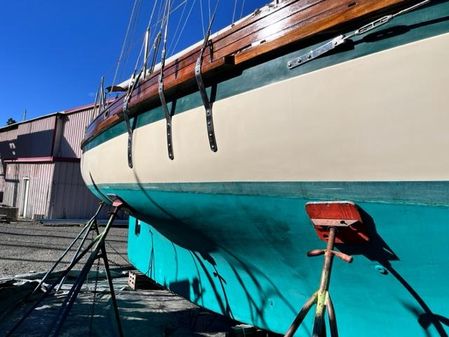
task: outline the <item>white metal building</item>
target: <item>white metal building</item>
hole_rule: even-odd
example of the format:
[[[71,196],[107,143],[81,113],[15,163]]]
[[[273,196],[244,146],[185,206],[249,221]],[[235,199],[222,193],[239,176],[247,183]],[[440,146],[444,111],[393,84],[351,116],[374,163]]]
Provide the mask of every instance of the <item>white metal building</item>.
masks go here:
[[[94,108],[90,105],[61,112],[55,113],[0,128],[0,155],[1,159],[0,178],[0,196],[3,191],[3,204],[18,208],[20,217],[31,219],[80,219],[89,218],[98,206],[98,201],[88,190],[84,184],[80,171],[81,142],[84,135],[85,129],[94,116]]]

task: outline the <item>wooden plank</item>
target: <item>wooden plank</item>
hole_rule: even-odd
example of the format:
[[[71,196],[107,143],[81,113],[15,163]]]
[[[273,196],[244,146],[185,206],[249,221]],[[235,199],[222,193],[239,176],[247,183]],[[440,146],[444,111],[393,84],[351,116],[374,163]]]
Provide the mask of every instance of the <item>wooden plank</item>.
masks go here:
[[[122,120],[123,104],[124,96],[119,98],[110,106],[108,116],[100,115],[90,124],[86,131],[86,136],[82,143],[86,142],[97,134],[101,132]],[[154,76],[143,85],[138,88],[132,96],[130,100],[130,117],[136,113],[136,106],[151,105],[159,104],[158,83],[158,77]],[[166,95],[171,95],[178,87],[186,85],[190,80],[191,85],[197,85],[194,81],[194,67],[188,67],[183,70],[182,76],[170,75],[164,78],[164,87]],[[228,57],[206,65],[202,68],[205,73],[206,79],[221,71],[226,67],[233,63],[233,57]]]
[[[163,289],[163,287],[159,285],[154,281],[145,275],[138,271],[129,271],[128,276],[128,286],[133,290],[158,290]]]
[[[204,53],[202,71],[205,77],[210,77],[219,72],[232,60],[232,64],[239,66],[260,56],[328,30],[392,7],[417,2],[407,0],[344,0],[291,0],[274,7],[264,7],[261,11],[250,16],[216,36],[212,39],[213,53],[210,57],[210,50],[206,49]],[[195,85],[194,76],[195,63],[200,53],[201,45],[174,60],[164,68],[164,87],[168,98],[179,88],[187,88]],[[160,72],[158,70],[141,83],[130,98],[130,114],[138,113],[140,108],[159,102],[158,89],[158,80]],[[85,142],[104,130],[122,120],[123,96],[111,104],[107,117],[100,116],[94,120],[87,130]]]
[[[292,43],[312,36],[317,33],[342,24],[348,22],[353,19],[362,17],[370,13],[376,12],[398,4],[410,2],[405,0],[387,0],[379,1],[363,0],[351,5],[354,1],[348,1],[346,11],[338,11],[334,12],[329,16],[320,16],[315,18],[309,22],[291,26],[282,31],[273,34],[269,37],[265,39],[265,42],[243,51],[235,56],[235,63],[240,64],[247,61],[264,54]]]

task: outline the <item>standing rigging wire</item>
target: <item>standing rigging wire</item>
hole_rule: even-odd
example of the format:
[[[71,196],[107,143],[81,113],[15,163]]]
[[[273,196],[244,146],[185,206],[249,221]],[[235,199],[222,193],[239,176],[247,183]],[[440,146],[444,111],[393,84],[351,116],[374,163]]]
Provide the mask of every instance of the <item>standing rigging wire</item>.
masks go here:
[[[158,0],[156,0],[153,5],[153,6],[147,26],[147,30],[151,28],[151,26],[153,19]],[[140,59],[142,55],[145,43],[146,42],[143,42],[140,49],[136,62],[134,69],[134,73],[136,73],[138,68],[139,62],[140,64]],[[151,35],[150,38],[149,40],[151,40]]]
[[[149,17],[147,28],[149,28],[151,26],[153,19],[156,8],[157,5],[159,1],[157,0],[156,0],[153,5],[152,12],[151,10],[150,19]],[[162,1],[161,4],[159,7],[159,9],[160,7],[159,12],[162,6]]]
[[[169,13],[170,15],[170,16],[174,13],[180,8],[184,5],[184,1],[182,2],[178,5],[172,9],[171,9]],[[151,27],[156,26],[161,23],[164,19],[164,17],[159,17],[158,21],[154,23],[155,24]],[[184,0],[186,1],[188,0]]]
[[[201,21],[201,25],[203,32],[203,36],[207,35],[206,34],[204,26],[204,18],[203,9],[202,0],[198,1],[200,2],[200,7]]]
[[[232,25],[235,21],[235,17],[237,5],[237,0],[234,1],[234,6],[233,11],[232,22],[231,21]]]
[[[205,42],[203,43],[207,43],[208,38],[209,39],[211,32],[212,26],[214,22],[215,18],[220,2],[220,0],[217,0],[215,7],[214,12],[213,12],[211,17],[209,17],[209,21],[207,31],[205,35],[204,36]]]
[[[135,25],[136,17],[136,15],[138,3],[141,3],[141,0],[135,0],[132,9],[130,17],[125,35],[124,40],[122,44],[121,50],[117,63],[112,83],[112,87],[113,86],[115,85],[119,70],[120,66],[124,59],[126,46],[128,42],[129,35],[131,30]]]
[[[152,60],[151,65],[149,69],[151,74],[152,73],[156,64],[161,38],[163,27],[163,22],[165,15],[165,10],[164,12],[162,11],[163,5],[162,1],[159,9],[158,20],[150,27],[156,27],[156,25],[160,23],[161,27],[159,31],[156,35],[153,41]],[[168,14],[170,15],[178,10],[184,3],[183,1],[181,4],[170,10]],[[187,20],[191,12],[191,9],[188,16],[186,20]],[[184,26],[181,31],[181,33],[185,26],[185,24],[184,23]],[[185,0],[186,3],[187,0]],[[196,0],[193,1],[196,2]]]
[[[177,47],[184,30],[190,17],[193,10],[195,4],[197,0],[193,0],[193,1],[188,14],[187,15],[183,25],[179,33],[176,38],[176,41],[170,45],[171,53],[172,54],[174,53]],[[173,44],[173,48],[172,46]]]
[[[161,31],[164,26],[163,42],[163,46],[160,64],[160,72],[158,82],[159,83],[158,88],[159,97],[161,102],[161,107],[164,113],[166,122],[167,148],[170,161],[174,159],[172,139],[172,115],[167,106],[164,90],[164,72],[166,56],[168,28],[168,25],[170,16],[171,0],[167,0],[166,13],[164,16],[164,21],[162,26],[161,24]]]
[[[240,19],[243,17],[244,8],[245,4],[245,0],[243,0],[242,5],[240,16],[239,20]]]
[[[174,39],[177,35],[178,33],[184,18],[184,14],[186,10],[187,6],[187,0],[183,0],[179,6],[182,6],[183,4],[183,9],[179,18],[177,26],[173,35],[172,36],[173,38],[170,44],[168,49],[170,50],[169,54],[172,54],[172,48],[175,41]],[[183,21],[186,22],[188,18],[187,18]]]
[[[160,78],[161,76],[160,82],[162,82],[163,78],[163,72],[165,65],[165,64],[167,49],[168,26],[170,15],[171,0],[166,0],[166,7],[164,11],[164,15],[163,20],[161,27],[161,32],[163,29],[163,47],[161,55],[161,67]]]
[[[153,20],[156,8],[159,1],[157,0],[156,0],[153,5],[153,7],[150,16],[149,21],[148,19],[147,30],[149,30],[150,31],[149,41],[152,41],[152,37],[153,33],[151,27]],[[160,13],[162,5],[162,1],[161,0],[161,4],[159,7],[159,13]],[[142,46],[143,47],[145,43],[143,43]]]
[[[153,28],[155,32],[155,36],[153,40],[153,58],[152,63],[150,68],[150,72],[152,72],[153,71],[156,64],[158,55],[161,38],[162,32],[162,23],[164,14],[165,4],[164,6],[164,1],[160,1],[159,7],[156,21],[152,24],[151,28]],[[160,28],[156,34],[157,24],[158,25],[161,24]]]
[[[163,22],[168,14],[168,17],[177,10],[187,3],[187,0],[183,0],[182,2],[172,9],[170,7],[169,12],[166,12],[166,6],[164,9],[163,0],[159,7],[158,19],[154,24],[153,21],[154,15],[158,0],[156,0],[153,6],[151,13],[150,18],[148,22],[147,29],[157,25],[160,21],[163,27]],[[138,70],[138,66],[140,62],[143,52],[144,47],[144,43],[142,43],[135,65],[132,77],[134,80],[141,77],[137,77]],[[159,43],[159,39],[156,35],[154,43],[157,44]],[[183,11],[181,15],[181,19],[184,16],[185,6],[184,6]],[[153,55],[153,63],[155,63],[155,55]],[[156,46],[154,50],[155,53],[158,49]],[[153,64],[150,68],[151,69],[155,68]],[[189,16],[191,12],[190,9]],[[168,26],[168,21],[167,24]]]
[[[209,20],[210,22],[211,18],[211,4],[210,0],[208,0],[208,12],[209,16],[208,14]]]
[[[124,58],[125,62],[128,62],[129,57],[131,53],[135,46],[136,46],[137,42],[135,38],[136,34],[137,23],[140,16],[142,4],[142,0],[139,0],[138,5],[136,12],[136,14],[132,24],[130,34],[130,38],[126,48]]]

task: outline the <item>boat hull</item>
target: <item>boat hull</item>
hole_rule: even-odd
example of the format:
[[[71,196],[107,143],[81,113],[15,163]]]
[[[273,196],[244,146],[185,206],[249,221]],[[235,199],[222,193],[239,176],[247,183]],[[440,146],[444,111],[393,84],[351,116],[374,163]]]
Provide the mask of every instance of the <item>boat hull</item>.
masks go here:
[[[286,63],[293,57],[304,54],[302,50],[248,68],[239,75],[215,85],[213,111],[218,151],[210,151],[203,109],[198,91],[168,105],[175,113],[172,120],[174,161],[167,155],[166,124],[160,107],[139,115],[131,121],[135,126],[132,149],[133,169],[127,167],[128,137],[123,121],[83,145],[82,174],[90,190],[105,202],[118,195],[144,223],[130,219],[129,258],[139,270],[198,304],[241,321],[280,333],[285,332],[304,302],[318,288],[322,259],[306,257],[307,250],[323,248],[304,210],[305,202],[324,200],[350,200],[358,205],[370,234],[370,244],[338,246],[341,251],[354,255],[354,264],[335,263],[330,287],[342,336],[365,336],[445,336],[449,314],[445,287],[448,271],[447,237],[449,230],[449,157],[444,155],[449,147],[448,85],[449,35],[449,6],[443,1],[419,11],[424,23],[412,26],[414,12],[400,18],[407,29],[395,30],[393,26],[376,32],[368,39],[354,39],[354,48],[319,59],[290,71]],[[298,334],[310,335],[311,321],[309,316]]]
[[[174,160],[168,157],[166,138],[166,123],[158,109],[139,116],[133,135],[132,155],[134,166],[131,170],[127,163],[128,137],[124,122],[110,129],[86,146],[82,159],[82,174],[88,186],[98,185],[105,191],[115,184],[206,182],[286,181],[440,181],[449,179],[449,156],[443,156],[449,145],[447,127],[449,123],[447,87],[449,72],[445,71],[449,57],[449,33],[404,45],[273,83],[216,101],[213,110],[218,152],[209,150],[204,108],[199,106],[174,115],[172,119]],[[233,84],[237,85],[238,79],[223,84],[223,91]],[[240,80],[250,81],[252,75],[262,76],[261,70]],[[186,102],[200,97],[197,93],[186,98]]]
[[[306,256],[307,251],[326,246],[318,238],[304,210],[304,203],[312,199],[280,197],[191,194],[168,192],[160,192],[153,197],[163,210],[177,209],[179,220],[176,234],[165,232],[168,226],[162,226],[160,231],[143,222],[130,221],[128,249],[131,263],[145,274],[195,303],[238,320],[280,333],[285,332],[306,300],[318,289],[323,258]],[[447,207],[370,202],[359,204],[371,240],[369,244],[339,246],[340,250],[355,257],[351,265],[336,259],[332,272],[330,290],[337,316],[340,333],[345,336],[396,336],[400,335],[421,336],[445,336],[449,314],[446,285],[449,262],[447,243],[449,213]],[[312,325],[310,314],[297,336],[309,336]],[[240,212],[228,212],[231,206]]]

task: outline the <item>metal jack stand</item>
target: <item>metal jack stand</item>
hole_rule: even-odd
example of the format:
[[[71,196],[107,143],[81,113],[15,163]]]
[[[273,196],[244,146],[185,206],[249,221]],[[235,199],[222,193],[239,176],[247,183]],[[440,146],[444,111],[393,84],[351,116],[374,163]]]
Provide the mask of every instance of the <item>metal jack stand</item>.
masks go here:
[[[64,322],[68,315],[84,283],[86,278],[94,263],[98,258],[102,258],[104,263],[108,283],[111,294],[111,298],[117,323],[118,333],[120,337],[124,336],[111,276],[105,246],[105,240],[110,228],[116,217],[119,210],[123,205],[121,201],[117,200],[113,203],[114,208],[106,225],[100,234],[96,225],[96,217],[101,210],[102,204],[95,215],[86,225],[69,247],[41,281],[35,290],[41,286],[52,270],[54,270],[68,251],[87,229],[89,229],[85,235],[76,254],[70,264],[54,282],[47,288],[45,292],[13,327],[5,336],[11,336],[25,320],[40,304],[63,280],[77,263],[92,249],[88,258],[76,280],[65,299],[60,309],[56,318],[53,322],[48,331],[47,336],[59,336]],[[81,252],[82,246],[90,230],[96,229],[97,235]]]
[[[98,235],[97,219],[98,215],[101,211],[104,206],[104,202],[101,202],[97,210],[90,220],[86,224],[66,249],[60,257],[54,264],[46,273],[39,283],[35,288],[32,293],[33,294],[39,289],[41,288],[44,283],[50,275],[56,268],[83,234],[84,235],[78,247],[76,252],[72,258],[71,263],[75,261],[79,254],[81,249],[85,242],[89,233],[95,228],[97,229],[97,233]],[[65,277],[63,277],[60,282],[56,291],[59,291],[64,282]]]
[[[295,333],[311,308],[316,303],[316,308],[313,329],[313,337],[326,337],[326,325],[324,320],[324,316],[327,308],[331,337],[338,337],[338,332],[335,311],[329,292],[329,287],[333,258],[335,256],[348,263],[352,263],[352,256],[333,250],[335,243],[361,242],[365,242],[369,240],[368,236],[357,227],[357,224],[361,224],[361,217],[355,205],[350,202],[318,202],[306,204],[306,210],[313,223],[318,235],[323,241],[327,241],[326,249],[315,249],[308,252],[307,256],[315,256],[324,255],[324,261],[322,269],[320,285],[318,290],[309,298],[301,309],[285,335],[285,337],[292,337]]]

